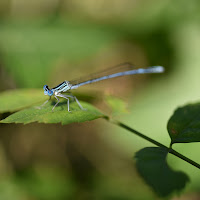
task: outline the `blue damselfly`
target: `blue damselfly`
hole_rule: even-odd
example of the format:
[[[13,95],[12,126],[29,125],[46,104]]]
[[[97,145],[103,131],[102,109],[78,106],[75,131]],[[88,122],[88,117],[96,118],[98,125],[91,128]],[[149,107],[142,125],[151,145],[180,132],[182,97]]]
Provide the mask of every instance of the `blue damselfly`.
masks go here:
[[[44,94],[49,96],[50,98],[41,106],[44,106],[51,98],[53,95],[57,100],[57,102],[52,109],[53,111],[56,106],[57,106],[59,102],[59,98],[57,97],[61,97],[67,99],[68,110],[70,113],[69,104],[69,98],[70,98],[74,99],[82,110],[84,110],[84,109],[76,97],[70,94],[62,94],[71,90],[76,89],[81,86],[97,82],[108,79],[113,78],[129,75],[141,74],[156,73],[160,73],[164,72],[164,67],[160,66],[155,66],[147,68],[140,68],[136,69],[131,63],[124,63],[119,65],[118,65],[107,70],[92,75],[84,78],[77,81],[65,81],[55,87],[50,89],[48,85],[44,85],[43,90],[44,88]]]

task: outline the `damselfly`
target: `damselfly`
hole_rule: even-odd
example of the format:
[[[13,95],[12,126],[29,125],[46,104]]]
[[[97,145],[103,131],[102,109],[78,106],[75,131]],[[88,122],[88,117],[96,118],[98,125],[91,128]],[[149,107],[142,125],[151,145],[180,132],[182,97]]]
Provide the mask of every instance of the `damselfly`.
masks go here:
[[[108,79],[113,78],[129,75],[139,74],[156,73],[160,73],[164,72],[164,67],[160,66],[154,66],[147,68],[140,68],[136,69],[131,63],[125,63],[118,65],[107,70],[92,75],[88,77],[86,77],[77,81],[65,81],[55,87],[50,89],[48,85],[44,85],[43,90],[44,88],[44,94],[49,96],[50,98],[46,101],[44,103],[41,107],[45,105],[51,98],[53,96],[56,98],[57,102],[52,109],[52,112],[57,105],[58,105],[59,101],[59,97],[65,98],[67,101],[68,110],[70,113],[69,104],[69,98],[70,98],[74,99],[82,110],[84,110],[84,109],[76,97],[70,94],[63,94],[64,92],[68,92],[71,90],[76,89],[81,86],[89,84]]]

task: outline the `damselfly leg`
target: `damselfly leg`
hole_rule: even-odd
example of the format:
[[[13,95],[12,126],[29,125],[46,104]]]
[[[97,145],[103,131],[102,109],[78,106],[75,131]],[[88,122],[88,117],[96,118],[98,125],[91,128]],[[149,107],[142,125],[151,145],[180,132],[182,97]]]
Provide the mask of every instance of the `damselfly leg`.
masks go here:
[[[53,96],[57,99],[57,102],[52,109],[52,112],[56,106],[57,106],[60,101],[58,97],[57,96]]]
[[[41,106],[36,106],[37,109],[42,109],[42,107],[44,107],[49,101],[50,99],[51,101],[51,96],[49,99],[44,102]]]
[[[75,99],[75,100],[81,109],[82,110],[87,110],[85,109],[84,109],[76,97],[72,95],[64,95],[60,93],[56,93],[55,96],[56,97],[61,97],[67,99],[68,110],[70,113],[69,104],[69,98],[71,98]],[[54,106],[55,107],[57,104]]]

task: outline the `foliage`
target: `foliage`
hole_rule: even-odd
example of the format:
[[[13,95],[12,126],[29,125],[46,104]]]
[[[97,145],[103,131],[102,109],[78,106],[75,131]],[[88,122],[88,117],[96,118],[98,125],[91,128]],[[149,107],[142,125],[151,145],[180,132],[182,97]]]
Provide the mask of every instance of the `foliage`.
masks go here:
[[[196,142],[200,142],[200,104],[198,103],[194,104],[190,104],[183,107],[179,108],[174,112],[173,116],[169,120],[167,128],[172,141],[171,140],[172,144],[175,143],[183,143]]]
[[[0,20],[0,90],[6,90],[10,88],[29,88],[26,90],[15,90],[0,93],[0,114],[1,120],[0,129],[1,134],[0,149],[0,159],[5,158],[1,154],[5,148],[5,156],[11,165],[5,169],[12,171],[10,176],[19,173],[17,182],[4,176],[10,173],[1,169],[5,162],[1,160],[0,172],[3,176],[0,186],[2,198],[7,199],[97,199],[151,199],[151,194],[150,188],[160,196],[168,196],[177,192],[181,193],[188,182],[188,174],[192,182],[186,192],[194,193],[199,191],[199,164],[188,158],[189,157],[199,161],[197,144],[190,145],[194,142],[199,142],[199,103],[186,105],[178,108],[168,121],[167,128],[170,138],[165,133],[166,122],[172,110],[182,102],[199,101],[199,66],[200,62],[199,55],[200,46],[199,39],[200,32],[199,25],[199,2],[195,0],[187,1],[137,1],[121,0],[113,4],[109,2],[101,1],[94,3],[90,1],[62,1],[36,2],[32,0],[28,3],[20,1],[2,1],[0,11],[0,17],[10,20]],[[128,124],[144,132],[148,132],[151,137],[144,135],[122,123],[116,121],[105,115],[90,104],[86,96],[81,103],[88,109],[82,112],[74,101],[69,104],[73,113],[68,113],[66,101],[62,101],[53,112],[51,110],[56,101],[50,101],[41,111],[35,108],[47,99],[40,90],[30,88],[36,88],[48,83],[54,85],[70,77],[71,73],[80,76],[81,66],[89,72],[95,66],[104,66],[123,61],[132,61],[137,65],[151,65],[158,64],[166,67],[166,72],[160,79],[152,78],[148,84],[138,84],[137,80],[133,83],[137,90],[128,90],[130,99],[134,104],[130,106],[127,113],[125,103],[120,99],[109,96],[106,100],[107,105],[111,107],[113,117],[117,116]],[[62,153],[53,147],[45,148],[45,144],[49,143],[52,133],[56,133],[58,138],[65,142],[63,133],[76,137],[79,124],[70,125],[73,122],[82,122],[99,118],[102,118],[117,125],[116,129],[108,125],[102,132],[102,127],[97,130],[111,138],[109,142],[115,142],[119,139],[116,152],[120,152],[120,162],[124,164],[120,151],[130,150],[131,155],[137,148],[142,149],[135,154],[135,165],[145,184],[134,173],[134,178],[130,178],[133,167],[128,168],[118,165],[113,155],[106,159],[110,152],[104,147],[98,152],[92,152],[97,143],[91,139],[89,147],[86,151],[81,145],[77,145],[78,152],[90,162],[100,169],[106,176],[102,191],[97,191],[99,186],[93,182],[87,191],[83,189],[86,185],[74,181],[79,176],[85,182],[85,163],[76,155],[77,153],[70,142],[64,147]],[[59,165],[60,161],[56,162],[52,161],[43,171],[39,167],[37,177],[32,170],[29,175],[24,177],[22,173],[25,167],[31,167],[38,162],[49,162],[52,151],[56,152],[54,156],[59,160],[65,159],[64,169],[74,175],[72,179],[65,175],[48,171],[50,165]],[[8,123],[28,123],[37,121],[50,124],[46,125],[33,123],[26,126],[10,124]],[[34,143],[33,137],[38,134],[43,147],[39,148],[38,143]],[[131,140],[131,134],[116,134],[125,130],[138,135]],[[143,149],[146,144],[141,138],[157,146]],[[131,179],[124,184],[120,184],[125,174]],[[111,187],[107,187],[109,176],[114,178]],[[23,134],[29,136],[34,148],[27,142]],[[22,20],[16,23],[9,19],[17,19],[19,14]],[[92,170],[88,168],[88,178],[93,177]],[[89,141],[82,132],[83,138],[79,136],[79,140]],[[35,13],[37,20],[26,17]],[[173,149],[171,145],[187,156],[187,158]],[[26,151],[17,152],[23,145]],[[74,174],[69,170],[77,170],[79,174]],[[36,150],[40,151],[43,157],[37,155]],[[76,131],[68,131],[73,125]],[[132,191],[131,195],[126,197],[127,191]],[[96,193],[93,197],[87,195],[92,192]],[[107,167],[109,161],[114,168]],[[53,16],[48,13],[55,9]],[[68,147],[70,156],[65,154]],[[117,188],[115,179],[120,182]],[[32,147],[34,152],[27,153]],[[60,127],[60,123],[69,125]],[[48,135],[39,133],[48,131]],[[165,146],[156,140],[162,141]],[[57,144],[57,139],[52,142]],[[150,187],[145,187],[146,182]],[[138,197],[134,196],[138,191]],[[16,143],[21,139],[20,144]],[[47,18],[42,18],[48,14]],[[133,185],[131,181],[135,181]]]
[[[141,150],[135,154],[136,164],[136,166],[139,172],[146,182],[146,183],[150,185],[156,193],[160,196],[166,196],[174,192],[179,192],[184,188],[186,184],[189,180],[188,176],[184,173],[182,172],[178,172],[174,171],[168,166],[167,162],[167,158],[168,152],[166,148],[158,147],[148,147]]]
[[[30,106],[39,102],[41,102],[45,100],[46,98],[41,90],[33,89],[32,90],[28,89],[21,89],[17,90],[12,90],[0,93],[0,111],[1,113],[8,112],[14,112]]]
[[[103,114],[91,105],[85,102],[80,102],[85,109],[81,111],[76,102],[69,103],[71,112],[67,112],[67,103],[65,100],[60,102],[53,112],[52,109],[55,103],[49,102],[42,108],[38,110],[38,103],[40,91],[36,90],[17,90],[13,91],[4,92],[0,97],[0,101],[3,105],[0,111],[3,113],[7,111],[13,112],[17,110],[21,110],[0,121],[2,123],[23,123],[25,124],[33,122],[48,123],[60,123],[64,125],[76,122],[81,122],[90,121],[99,118],[104,118],[112,122],[109,117]],[[167,164],[166,158],[169,152],[191,164],[199,168],[200,166],[193,161],[174,151],[170,148],[168,148],[156,141],[128,127],[122,123],[114,121],[115,124],[128,130],[160,147],[158,148],[154,147],[150,147],[143,149],[136,153],[135,158],[138,171],[144,179],[153,189],[159,196],[167,196],[175,192],[180,192],[189,180],[188,176],[182,172],[174,172]],[[171,144],[178,142],[194,142],[199,141],[198,133],[200,129],[200,125],[198,120],[200,104],[194,104],[192,105],[188,105],[175,111],[174,115],[170,119],[168,123],[168,130],[172,140]],[[123,109],[123,103],[115,98],[108,97],[107,100],[115,112],[116,110],[116,104],[120,104]],[[15,94],[10,102],[11,94]],[[29,108],[25,108],[34,104],[35,106]],[[23,101],[20,100],[23,96]],[[34,95],[33,99],[33,93],[38,95]],[[6,105],[2,103],[7,102]]]
[[[112,115],[121,115],[123,113],[128,113],[127,109],[127,105],[126,105],[125,101],[124,101],[121,99],[111,96],[106,96],[106,99],[105,100],[107,104],[111,109],[112,111]]]
[[[84,108],[84,110],[81,110],[76,102],[70,103],[70,109],[72,112],[67,112],[67,101],[61,101],[59,105],[52,111],[53,106],[56,102],[49,101],[45,106],[40,108],[41,104],[36,103],[49,99],[42,94],[41,90],[34,89],[30,90],[26,89],[17,90],[13,90],[1,93],[0,96],[0,113],[9,112],[14,112],[20,110],[20,111],[13,114],[0,122],[5,123],[22,123],[27,124],[32,122],[55,123],[60,123],[64,125],[75,122],[82,122],[89,121],[105,116],[101,112],[89,104],[84,102],[80,102]]]
[[[6,23],[0,24],[0,41],[1,49],[3,52],[5,66],[10,74],[14,77],[20,87],[39,87],[47,81],[47,77],[51,75],[51,71],[54,66],[52,63],[57,63],[61,65],[65,60],[66,54],[69,62],[77,61],[94,53],[99,49],[118,38],[118,34],[113,35],[113,31],[106,30],[102,27],[94,27],[90,25],[80,26],[77,27],[74,23],[69,21],[64,23],[50,24],[33,23],[29,24],[25,23]],[[89,44],[90,44],[90,48],[85,48]],[[30,74],[33,78],[30,78]]]

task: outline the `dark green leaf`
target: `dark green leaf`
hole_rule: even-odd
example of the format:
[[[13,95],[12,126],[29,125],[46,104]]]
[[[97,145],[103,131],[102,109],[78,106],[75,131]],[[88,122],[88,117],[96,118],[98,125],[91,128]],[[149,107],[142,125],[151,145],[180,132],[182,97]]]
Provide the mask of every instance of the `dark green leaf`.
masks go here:
[[[188,176],[185,174],[186,173],[173,171],[168,165],[166,159],[168,153],[166,149],[158,147],[148,147],[143,149],[136,153],[135,157],[136,161],[136,166],[139,173],[143,178],[148,185],[157,193],[157,195],[164,197],[169,195],[176,191],[177,192],[181,191],[189,180]]]
[[[167,127],[168,131],[172,141],[172,143],[181,143],[196,142],[200,142],[200,103],[195,103],[197,104],[190,104],[183,107],[177,109],[169,120]]]
[[[45,106],[41,109],[39,109],[35,106],[18,112],[11,115],[5,119],[0,122],[3,123],[23,123],[25,124],[33,122],[48,123],[60,123],[64,125],[76,122],[81,122],[90,121],[98,118],[105,117],[101,112],[91,105],[87,103],[83,102],[80,102],[82,105],[86,110],[81,110],[77,104],[76,102],[70,103],[70,108],[71,112],[67,112],[67,102],[65,101],[61,101],[57,107],[55,108],[53,112],[52,111],[53,105],[56,103],[50,102]]]
[[[42,102],[46,100],[47,98],[44,94],[42,90],[34,89],[21,89],[17,90],[11,90],[0,93],[0,113],[9,112],[13,112],[30,106],[39,102]]]

